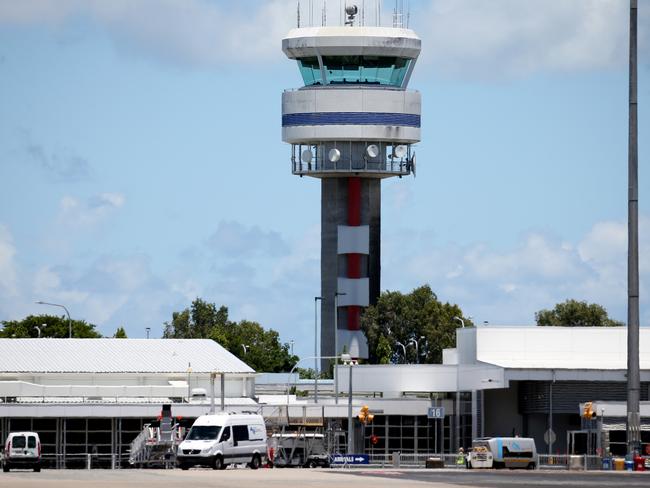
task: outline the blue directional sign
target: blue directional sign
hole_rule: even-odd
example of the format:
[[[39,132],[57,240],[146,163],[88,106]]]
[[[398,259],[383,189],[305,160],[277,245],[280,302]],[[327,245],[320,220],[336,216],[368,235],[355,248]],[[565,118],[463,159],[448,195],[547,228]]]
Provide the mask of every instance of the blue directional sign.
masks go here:
[[[341,465],[341,464],[352,465],[365,465],[369,464],[369,456],[365,454],[350,454],[348,455],[338,454],[331,455],[330,464]]]
[[[445,415],[445,408],[441,406],[437,407],[429,407],[427,416],[431,419],[444,419]]]

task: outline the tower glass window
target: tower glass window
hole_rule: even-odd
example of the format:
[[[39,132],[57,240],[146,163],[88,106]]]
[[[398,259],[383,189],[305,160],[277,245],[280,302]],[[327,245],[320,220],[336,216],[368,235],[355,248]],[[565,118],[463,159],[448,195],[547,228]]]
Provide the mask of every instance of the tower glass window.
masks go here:
[[[399,57],[359,55],[361,56],[324,56],[322,59],[326,80],[322,80],[320,67],[317,56],[299,59],[298,61],[302,77],[306,86],[321,84],[362,84],[401,87],[410,65],[413,60]]]
[[[306,86],[322,84],[322,80],[320,67],[319,62],[317,57],[310,57],[306,58],[300,59],[298,61],[300,71]]]

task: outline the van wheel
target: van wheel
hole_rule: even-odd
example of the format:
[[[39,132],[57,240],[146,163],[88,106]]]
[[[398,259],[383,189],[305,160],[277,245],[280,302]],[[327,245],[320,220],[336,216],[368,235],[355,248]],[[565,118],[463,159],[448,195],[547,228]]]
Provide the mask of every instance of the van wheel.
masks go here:
[[[8,471],[9,473],[10,469],[8,465],[7,464],[3,464],[3,472],[7,473]]]
[[[213,465],[213,469],[217,470],[221,470],[225,469],[225,465],[221,456],[217,456],[214,461]]]
[[[529,463],[527,467],[528,470],[534,470],[536,467],[535,463]]]
[[[261,464],[261,460],[259,455],[255,453],[249,465],[251,469],[255,470],[259,468]]]

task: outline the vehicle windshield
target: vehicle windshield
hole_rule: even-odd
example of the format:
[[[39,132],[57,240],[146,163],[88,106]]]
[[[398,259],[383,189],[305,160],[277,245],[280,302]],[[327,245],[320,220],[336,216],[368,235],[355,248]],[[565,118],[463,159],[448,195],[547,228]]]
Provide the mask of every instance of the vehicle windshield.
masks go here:
[[[222,426],[193,426],[190,431],[186,439],[189,440],[216,440],[219,432]]]
[[[17,436],[13,438],[12,443],[12,447],[17,448],[25,448],[26,442],[26,438],[23,436]]]

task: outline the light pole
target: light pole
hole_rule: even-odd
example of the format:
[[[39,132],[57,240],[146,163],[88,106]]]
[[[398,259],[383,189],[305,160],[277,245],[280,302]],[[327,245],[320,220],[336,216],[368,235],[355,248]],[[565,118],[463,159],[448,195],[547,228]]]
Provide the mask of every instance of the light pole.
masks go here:
[[[339,353],[338,352],[338,297],[341,296],[346,295],[346,293],[335,292],[334,297],[334,326],[335,352],[334,356],[337,358]],[[335,359],[334,371],[335,395],[335,404],[338,404],[338,374],[337,372],[338,360],[339,359]]]
[[[146,339],[149,339],[150,337],[150,332],[151,328],[150,327],[146,327]]]
[[[455,320],[459,321],[461,323],[461,327],[464,328],[465,328],[465,323],[463,319],[459,317],[455,316],[454,319]]]
[[[639,351],[639,268],[638,223],[638,103],[637,90],[638,86],[637,63],[637,46],[638,0],[630,0],[629,59],[629,86],[628,165],[628,239],[627,284],[628,297],[627,308],[627,451],[630,455],[637,452],[640,446],[640,374]]]
[[[318,342],[318,316],[317,309],[318,301],[323,299],[318,296],[314,298],[314,356],[315,386],[314,393],[315,403],[318,403],[318,375],[319,377],[318,359],[315,358],[318,354],[317,348]]]
[[[354,439],[354,435],[352,417],[352,394],[353,390],[352,383],[352,369],[355,363],[355,362],[350,359],[350,360],[344,362],[345,365],[347,363],[349,370],[349,377],[348,400],[348,433],[347,448],[348,454],[353,454]]]
[[[245,355],[246,355],[248,350],[248,346],[244,344],[241,344],[244,354]]]
[[[404,362],[406,365],[406,350],[405,345],[398,341],[396,341],[396,345],[401,347],[403,351]]]
[[[69,332],[69,338],[72,338],[72,327],[70,315],[68,310],[64,305],[52,303],[41,301],[37,301],[36,304],[54,306],[59,307],[64,309],[66,313],[68,318]]]
[[[290,350],[291,356],[293,356],[294,348],[294,344],[295,342],[292,338],[290,341]]]
[[[415,344],[416,352],[416,364],[419,364],[419,346],[418,342],[415,338],[411,338],[408,344]]]

